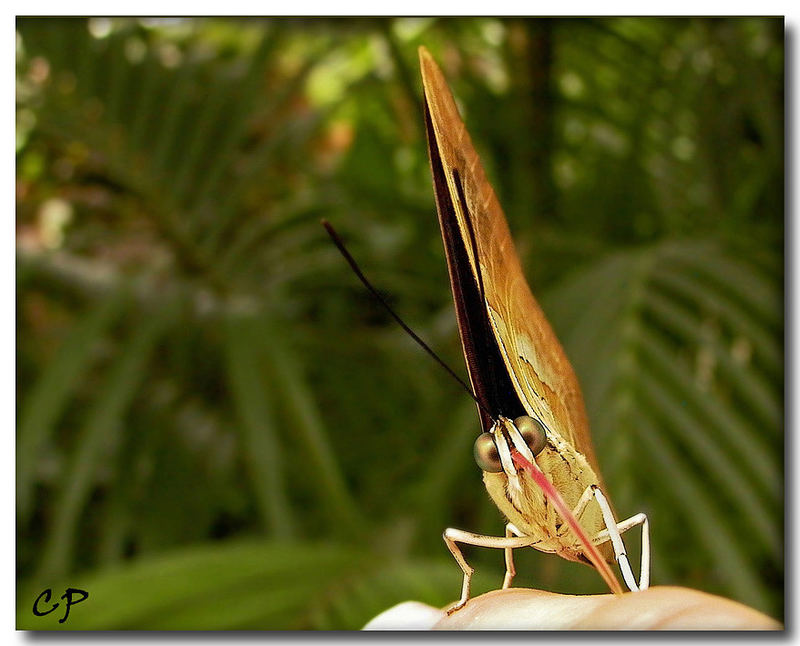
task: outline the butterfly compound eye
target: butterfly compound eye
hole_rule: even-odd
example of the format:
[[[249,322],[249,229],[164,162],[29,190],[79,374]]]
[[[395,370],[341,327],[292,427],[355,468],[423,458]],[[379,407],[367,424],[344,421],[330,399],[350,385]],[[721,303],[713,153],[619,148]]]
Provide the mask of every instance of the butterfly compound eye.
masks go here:
[[[483,471],[495,473],[503,470],[498,451],[491,433],[483,432],[476,440],[474,444],[474,454],[475,460],[478,465]]]
[[[541,423],[533,418],[528,416],[522,416],[514,419],[514,424],[519,431],[534,456],[538,455],[544,448],[547,442],[545,430]]]

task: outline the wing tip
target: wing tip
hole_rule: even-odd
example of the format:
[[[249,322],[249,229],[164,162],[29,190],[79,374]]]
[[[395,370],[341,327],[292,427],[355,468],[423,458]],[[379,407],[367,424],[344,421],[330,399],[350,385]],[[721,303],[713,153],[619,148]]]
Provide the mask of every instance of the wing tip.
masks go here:
[[[450,121],[463,127],[463,121],[450,88],[439,65],[426,47],[422,44],[418,49],[423,88],[424,98],[431,112],[434,122]]]
[[[419,62],[423,81],[423,88],[426,94],[430,91],[430,86],[434,84],[437,74],[441,77],[441,73],[435,60],[428,50],[424,45],[420,45],[418,49]]]

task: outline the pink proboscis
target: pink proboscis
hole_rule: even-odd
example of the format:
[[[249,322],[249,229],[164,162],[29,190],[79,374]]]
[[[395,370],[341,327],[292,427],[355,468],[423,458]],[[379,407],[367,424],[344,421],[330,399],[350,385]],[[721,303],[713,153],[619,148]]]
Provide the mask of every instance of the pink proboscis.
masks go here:
[[[602,557],[599,552],[568,507],[560,494],[538,466],[528,460],[516,449],[511,449],[511,456],[517,466],[526,470],[531,477],[542,490],[548,499],[556,508],[558,512],[568,524],[584,548],[584,553],[598,571],[614,594],[622,594],[623,590],[608,564]]]

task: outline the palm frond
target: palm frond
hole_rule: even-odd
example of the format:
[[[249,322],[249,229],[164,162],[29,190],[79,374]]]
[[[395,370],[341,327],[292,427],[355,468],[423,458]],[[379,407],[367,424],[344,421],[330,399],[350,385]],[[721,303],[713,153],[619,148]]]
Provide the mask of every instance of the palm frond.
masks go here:
[[[714,564],[715,577],[734,562],[724,577],[738,597],[757,607],[768,608],[773,601],[758,575],[765,559],[778,572],[782,566],[782,488],[783,476],[780,367],[774,361],[782,355],[781,306],[775,279],[712,243],[686,239],[616,253],[591,264],[556,288],[544,303],[582,382],[601,467],[621,514],[649,509],[657,551],[682,550],[688,542]],[[667,487],[648,487],[652,467],[674,475]]]

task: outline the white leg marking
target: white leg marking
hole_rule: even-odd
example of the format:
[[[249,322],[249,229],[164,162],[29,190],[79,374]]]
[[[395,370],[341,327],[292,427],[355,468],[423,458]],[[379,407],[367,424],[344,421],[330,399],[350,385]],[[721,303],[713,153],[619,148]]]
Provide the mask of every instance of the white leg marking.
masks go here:
[[[588,486],[584,491],[581,497],[576,505],[572,511],[573,516],[578,519],[584,510],[587,505],[592,499],[594,496],[594,491],[592,486]]]
[[[602,512],[606,528],[600,532],[592,539],[594,543],[600,544],[610,540],[614,549],[615,556],[626,584],[631,591],[646,590],[649,586],[650,550],[649,537],[649,525],[646,515],[641,513],[631,517],[619,523],[614,519],[613,513],[606,498],[598,487],[592,485],[591,490]],[[642,549],[639,584],[636,583],[625,549],[621,534],[631,528],[640,524],[642,525]]]
[[[466,561],[456,543],[462,543],[481,547],[505,549],[528,546],[535,542],[533,538],[525,536],[509,537],[511,536],[501,537],[486,536],[448,527],[443,534],[444,541],[464,574],[461,596],[458,602],[447,610],[448,615],[464,606],[470,597],[470,584],[474,569]]]
[[[504,549],[505,553],[505,558],[506,570],[502,588],[503,589],[510,587],[516,572],[513,560],[513,547],[507,547]],[[507,523],[505,529],[505,538],[517,537],[521,537],[524,535],[511,523]]]

